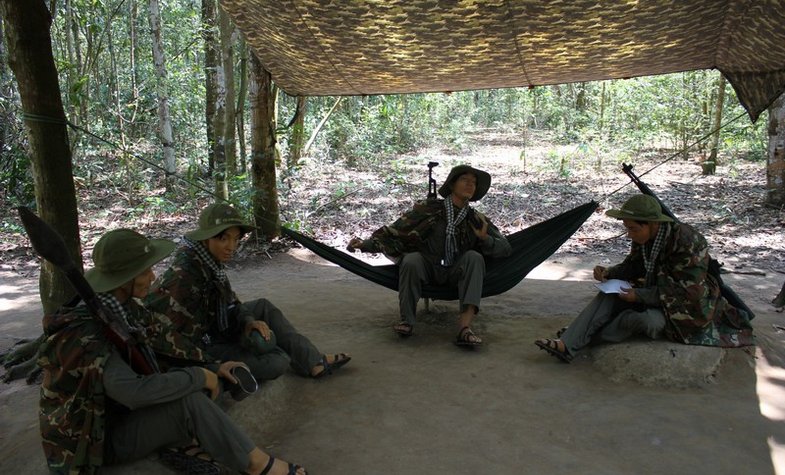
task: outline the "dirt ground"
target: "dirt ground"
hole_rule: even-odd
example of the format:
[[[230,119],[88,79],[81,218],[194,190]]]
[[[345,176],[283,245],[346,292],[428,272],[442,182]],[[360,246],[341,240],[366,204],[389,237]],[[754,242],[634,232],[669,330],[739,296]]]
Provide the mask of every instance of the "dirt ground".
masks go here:
[[[780,288],[782,275],[728,275],[726,279],[758,314],[755,323],[759,346],[749,351],[697,348],[665,343],[635,342],[623,345],[614,366],[601,354],[610,347],[591,348],[568,366],[548,356],[531,344],[535,338],[549,336],[573,317],[594,293],[589,272],[595,260],[558,252],[511,291],[485,300],[475,328],[487,343],[475,352],[454,347],[454,302],[433,302],[430,314],[423,309],[414,337],[402,341],[389,329],[397,314],[397,295],[334,266],[299,248],[232,267],[229,276],[243,301],[266,295],[325,352],[350,352],[353,362],[323,381],[309,380],[290,373],[262,386],[260,392],[239,403],[226,403],[227,410],[263,448],[284,459],[303,464],[314,474],[459,474],[488,473],[675,474],[698,473],[727,474],[785,474],[785,335],[782,316],[768,303]],[[46,474],[37,426],[37,388],[18,381],[0,387],[0,473]],[[15,339],[36,336],[41,330],[35,284],[31,278],[4,271],[0,275],[0,348],[7,348]],[[109,469],[108,474],[170,473],[153,456],[133,464]],[[686,364],[665,364],[678,355],[704,355],[715,362],[696,372]],[[623,370],[642,364],[642,358],[663,362],[644,372]]]
[[[785,321],[770,304],[785,280],[785,221],[781,210],[764,207],[765,165],[729,158],[715,176],[702,176],[696,162],[672,161],[643,178],[681,219],[694,225],[710,242],[713,255],[732,272],[724,277],[756,313],[757,348],[731,351],[643,341],[597,347],[583,353],[570,365],[562,364],[532,345],[535,339],[549,336],[572,319],[594,294],[589,270],[596,264],[616,264],[629,247],[617,223],[597,213],[556,253],[510,292],[484,300],[475,328],[486,344],[474,352],[453,346],[455,303],[437,301],[421,313],[414,337],[402,341],[389,329],[397,315],[397,295],[334,266],[297,247],[276,253],[245,248],[228,273],[241,300],[265,296],[279,306],[293,323],[326,353],[350,352],[352,363],[327,379],[317,381],[286,374],[240,404],[226,403],[227,410],[266,451],[306,466],[311,474],[543,474],[547,473],[614,474],[785,474]],[[492,171],[494,184],[479,206],[507,234],[593,199],[604,207],[617,206],[633,192],[617,161],[590,153],[588,158],[554,162],[553,157],[576,157],[584,153],[574,147],[527,146],[517,134],[483,133],[468,157],[428,151],[359,169],[314,159],[283,180],[280,196],[283,222],[341,249],[355,233],[362,236],[399,215],[426,192],[426,162],[440,161],[434,175],[440,184],[452,165],[464,162]],[[84,261],[89,268],[91,246],[105,230],[128,225],[150,236],[176,238],[189,227],[206,198],[170,203],[170,209],[144,202],[167,202],[161,190],[149,190],[151,196],[122,194],[110,179],[78,189]],[[15,231],[12,207],[0,207],[5,230],[0,245],[0,351],[40,333],[40,305],[37,294],[37,261],[23,233]],[[0,385],[0,473],[41,474],[46,472],[37,425],[37,388],[18,381]],[[170,473],[153,456],[133,464],[105,471],[117,475]],[[631,157],[639,174],[662,162],[662,152]]]

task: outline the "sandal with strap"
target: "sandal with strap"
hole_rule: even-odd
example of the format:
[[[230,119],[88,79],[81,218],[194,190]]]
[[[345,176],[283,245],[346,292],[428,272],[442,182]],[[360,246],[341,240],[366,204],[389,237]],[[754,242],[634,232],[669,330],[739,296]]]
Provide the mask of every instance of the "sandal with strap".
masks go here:
[[[413,326],[410,324],[402,321],[392,327],[394,332],[398,334],[399,336],[403,337],[407,337],[412,336],[413,332]]]
[[[272,456],[269,456],[269,460],[268,462],[260,474],[261,475],[267,475],[271,470],[276,459]],[[287,475],[297,475],[297,470],[302,467],[298,465],[292,463],[288,463],[288,468]]]
[[[321,359],[317,365],[320,365],[324,368],[319,372],[311,377],[318,379],[324,376],[331,374],[333,370],[337,370],[346,364],[351,360],[351,356],[344,353],[333,354],[333,362],[329,363],[326,355],[323,355]]]
[[[177,471],[191,475],[220,475],[223,471],[222,466],[217,463],[213,458],[198,445],[183,446],[185,447],[168,448],[161,451],[159,455],[162,462]]]
[[[481,345],[482,341],[473,331],[469,326],[464,326],[458,333],[456,337],[455,344],[458,346],[473,348]]]
[[[566,363],[570,363],[573,357],[566,348],[563,342],[558,339],[540,339],[535,341],[536,345],[547,352],[551,355],[556,357]]]

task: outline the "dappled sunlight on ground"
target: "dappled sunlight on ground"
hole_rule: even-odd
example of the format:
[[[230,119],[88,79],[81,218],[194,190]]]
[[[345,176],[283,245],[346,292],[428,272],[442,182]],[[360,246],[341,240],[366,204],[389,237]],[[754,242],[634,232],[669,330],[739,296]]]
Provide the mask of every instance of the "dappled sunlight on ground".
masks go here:
[[[772,422],[780,424],[785,420],[785,368],[771,364],[762,350],[759,346],[756,351],[756,375],[757,379],[756,390],[759,400],[761,415]],[[767,440],[771,454],[772,464],[777,474],[785,474],[785,442],[772,435]]]

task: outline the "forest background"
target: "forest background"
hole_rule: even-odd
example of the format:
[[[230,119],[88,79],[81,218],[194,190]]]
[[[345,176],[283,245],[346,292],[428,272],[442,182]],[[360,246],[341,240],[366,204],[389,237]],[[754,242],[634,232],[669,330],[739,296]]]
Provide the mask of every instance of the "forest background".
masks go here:
[[[719,71],[695,71],[659,76],[538,87],[444,93],[353,97],[291,97],[277,89],[215,0],[62,0],[43,3],[51,14],[51,45],[67,120],[82,249],[88,249],[107,228],[129,226],[155,236],[175,237],[192,226],[199,209],[219,196],[230,201],[259,224],[263,235],[246,252],[267,252],[280,222],[340,247],[353,234],[363,235],[395,218],[427,191],[427,162],[439,160],[438,176],[443,178],[451,165],[468,162],[491,169],[497,180],[492,194],[481,205],[492,211],[503,231],[514,231],[590,199],[602,198],[627,181],[620,174],[621,163],[634,163],[639,173],[660,164],[680,175],[663,179],[667,197],[685,199],[675,206],[708,228],[726,223],[725,231],[750,229],[750,209],[761,233],[781,233],[784,191],[763,179],[770,159],[770,118],[751,123]],[[8,62],[7,35],[0,36],[0,264],[29,271],[36,263],[13,207],[36,205],[30,143],[26,133],[18,86]],[[684,189],[699,176],[709,176],[719,169],[721,178],[704,182],[704,188]],[[611,237],[619,232],[597,224],[600,237]],[[731,208],[727,202],[746,198],[751,202]],[[765,250],[754,255],[765,261],[773,256]],[[261,127],[269,127],[273,138],[265,137]],[[782,110],[781,97],[771,110]]]

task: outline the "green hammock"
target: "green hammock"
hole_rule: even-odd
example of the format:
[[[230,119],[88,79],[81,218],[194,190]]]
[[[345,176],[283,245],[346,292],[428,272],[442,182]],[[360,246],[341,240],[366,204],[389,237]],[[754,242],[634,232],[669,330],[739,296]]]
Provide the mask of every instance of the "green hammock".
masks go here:
[[[598,203],[592,201],[559,215],[507,236],[513,251],[509,257],[495,259],[486,258],[486,274],[483,287],[483,297],[501,294],[518,284],[529,272],[548,258],[579,228],[598,207]],[[398,265],[373,266],[360,260],[345,252],[335,249],[290,229],[282,227],[283,234],[291,238],[321,257],[359,276],[395,291],[398,291]],[[443,300],[458,300],[458,295],[456,286],[443,286],[423,285],[422,297]]]

